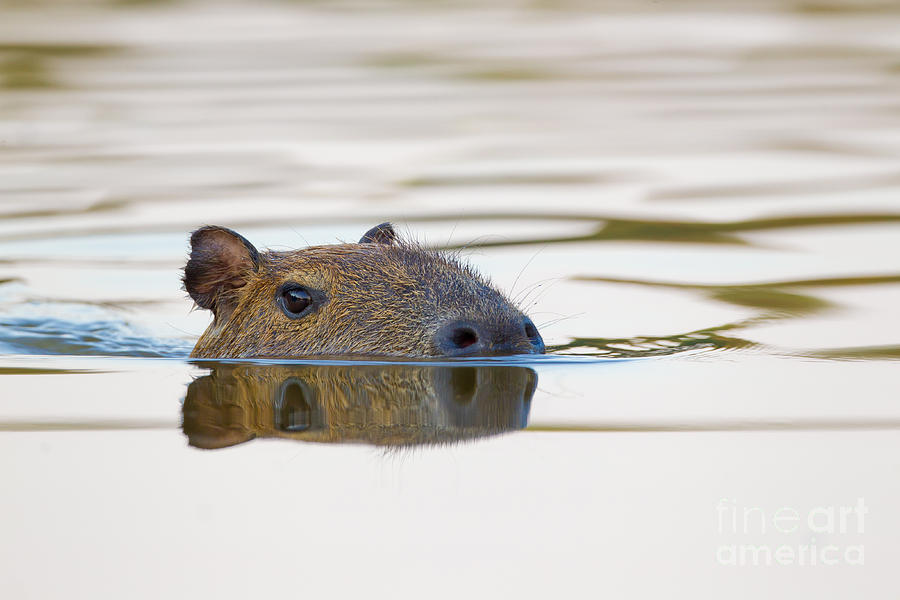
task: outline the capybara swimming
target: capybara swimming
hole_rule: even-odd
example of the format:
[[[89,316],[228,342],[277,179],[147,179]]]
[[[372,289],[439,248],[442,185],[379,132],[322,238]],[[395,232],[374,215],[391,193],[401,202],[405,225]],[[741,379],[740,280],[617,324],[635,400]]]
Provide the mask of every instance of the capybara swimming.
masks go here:
[[[358,243],[316,246],[292,251],[258,251],[248,240],[228,228],[205,226],[192,233],[190,257],[184,270],[183,285],[198,306],[213,312],[213,322],[199,339],[191,355],[197,358],[237,358],[360,355],[406,357],[448,357],[544,353],[545,345],[533,322],[468,266],[456,258],[399,239],[388,222],[366,231]]]

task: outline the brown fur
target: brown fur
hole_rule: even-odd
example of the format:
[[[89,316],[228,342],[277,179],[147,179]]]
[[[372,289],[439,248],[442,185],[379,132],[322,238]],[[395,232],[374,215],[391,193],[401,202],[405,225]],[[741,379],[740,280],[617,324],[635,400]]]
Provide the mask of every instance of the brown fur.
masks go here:
[[[192,234],[192,253],[185,270],[184,285],[199,306],[213,310],[215,319],[196,344],[191,357],[206,358],[283,357],[337,355],[363,355],[421,357],[442,355],[433,338],[441,325],[455,319],[481,323],[494,332],[510,332],[512,352],[535,352],[531,344],[520,333],[524,315],[477,273],[453,257],[397,240],[389,223],[366,232],[362,243],[319,246],[284,252],[268,251],[259,253],[242,236],[223,228],[205,227]],[[322,292],[323,303],[303,318],[289,318],[275,303],[282,285],[291,282]]]
[[[220,448],[245,442],[257,437],[274,437],[314,442],[356,442],[395,447],[422,444],[438,444],[491,435],[524,427],[537,381],[535,371],[522,367],[502,366],[450,367],[411,365],[358,365],[353,367],[329,365],[215,365],[212,373],[190,383],[183,408],[183,429],[193,447]]]

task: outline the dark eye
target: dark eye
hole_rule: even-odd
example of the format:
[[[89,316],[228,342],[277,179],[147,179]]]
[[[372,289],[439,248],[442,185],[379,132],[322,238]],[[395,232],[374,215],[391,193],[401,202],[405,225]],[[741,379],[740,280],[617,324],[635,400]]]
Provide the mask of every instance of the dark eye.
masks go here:
[[[292,285],[283,287],[280,294],[279,301],[280,306],[287,316],[292,317],[298,317],[312,305],[313,301],[312,297],[306,289],[296,285]]]

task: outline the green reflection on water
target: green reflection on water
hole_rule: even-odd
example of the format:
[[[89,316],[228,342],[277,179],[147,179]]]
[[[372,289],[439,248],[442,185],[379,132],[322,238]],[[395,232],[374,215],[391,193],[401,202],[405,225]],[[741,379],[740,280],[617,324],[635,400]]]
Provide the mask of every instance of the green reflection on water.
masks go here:
[[[583,235],[495,240],[469,244],[442,246],[447,249],[625,241],[648,241],[664,243],[687,243],[754,245],[736,235],[745,232],[827,226],[900,223],[900,214],[848,214],[778,217],[714,223],[629,219],[592,214],[543,213],[508,213],[490,212],[475,214],[443,214],[424,216],[397,215],[386,212],[380,219],[397,222],[418,223],[445,223],[451,225],[462,222],[501,221],[550,221],[596,223],[596,231]],[[8,233],[0,236],[1,241],[59,238],[136,232],[146,233],[183,232],[196,227],[196,221],[186,221],[182,223],[135,223],[82,227],[72,227]],[[301,226],[328,223],[371,223],[372,216],[366,217],[290,219],[274,217],[229,220],[229,227],[236,228]]]
[[[42,57],[27,54],[0,59],[0,87],[8,90],[54,88],[57,84],[52,77],[50,68]]]
[[[88,57],[109,55],[121,51],[121,46],[102,44],[70,44],[53,42],[49,43],[35,42],[22,42],[18,43],[0,42],[0,54],[18,54],[47,57]]]
[[[27,43],[0,43],[0,89],[15,90],[51,89],[62,86],[55,76],[52,61],[62,59],[102,57],[120,51],[119,47],[110,45],[92,44],[44,43],[39,42]]]
[[[568,344],[548,347],[548,351],[565,352],[580,349],[587,349],[606,356],[633,357],[675,353],[695,349],[732,349],[753,347],[757,344],[736,337],[722,336],[719,332],[744,328],[771,320],[805,316],[835,307],[834,303],[814,295],[785,291],[794,288],[827,288],[900,283],[900,274],[887,275],[790,280],[738,285],[691,284],[630,279],[581,276],[572,278],[579,281],[613,283],[701,291],[710,299],[738,306],[761,309],[757,316],[737,322],[680,335],[656,338],[644,336],[622,339],[590,338],[576,338]],[[866,347],[804,352],[805,356],[816,358],[842,358],[873,359],[898,358],[897,347]]]
[[[634,358],[670,355],[696,350],[724,350],[745,349],[755,347],[755,343],[736,337],[722,335],[721,332],[739,328],[742,324],[735,323],[676,335],[656,337],[648,336],[637,336],[626,338],[606,338],[576,337],[569,343],[547,347],[548,352],[568,354],[580,354],[597,355],[612,358]]]
[[[890,360],[900,360],[900,346],[869,346],[865,347],[856,347],[829,349],[810,353],[810,356],[818,358],[853,360],[869,360],[873,359]]]
[[[849,2],[845,0],[826,1],[814,0],[796,2],[793,6],[793,10],[799,13],[828,16],[833,15],[837,16],[864,13],[895,13],[900,11],[900,5],[891,0],[871,1],[857,1]]]
[[[10,212],[0,213],[0,220],[49,218],[72,215],[78,215],[120,210],[129,204],[127,201],[118,199],[111,199],[94,202],[85,206],[63,207],[58,207],[43,209],[33,209]]]
[[[459,73],[458,77],[462,79],[467,79],[476,81],[491,82],[535,81],[556,79],[560,77],[559,73],[551,71],[523,65],[511,65],[507,66],[490,68],[482,68],[470,70]]]
[[[845,287],[849,286],[900,283],[900,275],[889,275],[885,276],[851,277],[786,281],[734,286],[693,286],[693,289],[706,290],[710,298],[735,305],[763,309],[769,317],[808,315],[835,306],[831,301],[811,295],[786,292],[780,288],[815,287]],[[690,286],[676,285],[675,287],[692,287]]]
[[[0,375],[33,375],[56,374],[105,373],[108,371],[90,369],[74,369],[56,368],[34,367],[0,367]]]
[[[655,242],[753,245],[735,234],[746,232],[811,227],[889,223],[900,223],[900,214],[867,214],[811,215],[751,219],[727,222],[706,222],[647,220],[612,218],[591,215],[495,213],[491,214],[445,217],[422,218],[418,221],[445,220],[455,221],[472,220],[548,220],[597,222],[596,231],[584,235],[488,241],[475,244],[468,244],[464,247],[500,247],[538,244],[542,245],[564,243],[589,243],[605,241],[651,241]],[[450,246],[457,249],[463,246]]]
[[[560,78],[561,74],[557,71],[538,67],[533,64],[519,61],[486,62],[482,59],[477,61],[459,56],[442,56],[433,53],[417,52],[388,52],[369,57],[363,62],[367,66],[386,69],[418,69],[428,67],[441,67],[442,71],[458,79],[485,82],[545,81]]]
[[[886,173],[802,180],[785,180],[761,183],[745,183],[726,185],[714,185],[668,189],[663,189],[649,193],[647,199],[652,200],[741,199],[748,197],[782,197],[792,195],[807,195],[827,193],[833,193],[837,191],[859,191],[900,186],[900,173]]]
[[[827,300],[811,295],[785,291],[784,289],[814,287],[845,287],[850,286],[900,283],[900,275],[893,275],[792,280],[738,285],[719,285],[691,284],[630,279],[578,276],[573,280],[628,284],[675,289],[697,290],[706,293],[709,298],[739,306],[763,309],[766,316],[774,317],[807,315],[835,306]]]
[[[725,287],[719,290],[712,291],[709,295],[712,299],[740,306],[763,309],[771,313],[801,315],[819,311],[831,306],[831,302],[812,296],[786,292],[774,289],[760,288]]]

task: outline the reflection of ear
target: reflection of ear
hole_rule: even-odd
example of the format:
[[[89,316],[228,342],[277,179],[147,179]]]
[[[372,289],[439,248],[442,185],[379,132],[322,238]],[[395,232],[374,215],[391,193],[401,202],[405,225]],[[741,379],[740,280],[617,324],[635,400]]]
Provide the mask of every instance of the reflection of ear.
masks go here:
[[[246,284],[251,274],[259,269],[259,254],[251,243],[236,232],[223,227],[207,226],[196,230],[191,237],[191,253],[184,270],[183,282],[186,290],[198,305],[213,312],[217,320],[227,317],[236,304],[236,299],[233,292]]]
[[[203,449],[218,449],[243,443],[254,438],[255,434],[247,429],[241,420],[234,421],[234,406],[222,404],[217,398],[214,378],[208,375],[199,378],[189,384],[182,409],[183,417],[182,428],[190,446]],[[244,414],[239,412],[238,417]]]
[[[391,224],[392,223],[386,222],[376,226],[369,230],[360,238],[359,243],[377,243],[390,245],[396,241],[396,233]]]

